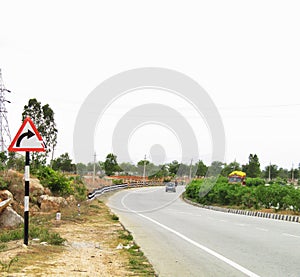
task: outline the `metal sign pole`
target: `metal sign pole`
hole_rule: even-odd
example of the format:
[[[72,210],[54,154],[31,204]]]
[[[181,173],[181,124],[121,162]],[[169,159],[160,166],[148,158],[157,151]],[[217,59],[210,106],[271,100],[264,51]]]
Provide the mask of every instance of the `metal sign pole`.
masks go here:
[[[28,245],[29,225],[29,193],[30,171],[29,165],[30,163],[30,152],[45,152],[45,144],[41,136],[36,127],[30,118],[31,117],[26,117],[16,135],[8,148],[8,151],[13,152],[26,151],[25,166],[25,172],[24,176],[25,182],[24,210],[24,245]]]
[[[29,188],[30,176],[29,172],[30,156],[30,152],[28,151],[26,151],[25,166],[25,172],[24,176],[25,180],[25,187],[24,206],[24,244],[27,245],[28,245],[29,218]]]

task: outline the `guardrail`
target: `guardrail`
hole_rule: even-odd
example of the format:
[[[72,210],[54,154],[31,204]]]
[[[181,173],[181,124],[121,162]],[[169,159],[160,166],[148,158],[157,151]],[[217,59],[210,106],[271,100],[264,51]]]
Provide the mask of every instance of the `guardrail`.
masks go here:
[[[101,187],[103,188],[96,189],[91,193],[88,194],[88,199],[91,200],[92,200],[96,197],[105,193],[108,192],[118,189],[122,189],[128,187],[128,184],[119,184],[121,185],[116,185]]]

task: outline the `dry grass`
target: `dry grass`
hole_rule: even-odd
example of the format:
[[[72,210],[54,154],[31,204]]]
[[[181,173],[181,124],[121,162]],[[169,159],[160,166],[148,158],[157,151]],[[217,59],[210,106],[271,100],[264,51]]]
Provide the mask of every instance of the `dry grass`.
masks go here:
[[[153,268],[140,250],[138,246],[134,244],[131,236],[112,215],[106,205],[100,201],[94,200],[95,201],[82,203],[79,216],[77,207],[61,210],[61,221],[55,221],[55,214],[37,214],[32,219],[36,224],[40,224],[60,234],[66,241],[64,246],[41,245],[40,242],[30,241],[28,248],[24,248],[21,241],[8,242],[5,249],[0,250],[0,260],[3,264],[2,269],[1,276],[109,276],[155,276]],[[116,250],[120,242],[124,245],[131,245],[130,249]]]

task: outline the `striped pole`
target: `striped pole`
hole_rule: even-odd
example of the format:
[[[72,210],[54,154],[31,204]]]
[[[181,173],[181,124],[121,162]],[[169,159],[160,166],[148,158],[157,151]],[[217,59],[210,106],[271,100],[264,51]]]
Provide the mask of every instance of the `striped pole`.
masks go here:
[[[27,245],[28,245],[29,218],[29,185],[30,175],[29,166],[30,160],[29,151],[26,151],[25,166],[25,172],[24,176],[25,182],[25,187],[24,206],[24,244]]]

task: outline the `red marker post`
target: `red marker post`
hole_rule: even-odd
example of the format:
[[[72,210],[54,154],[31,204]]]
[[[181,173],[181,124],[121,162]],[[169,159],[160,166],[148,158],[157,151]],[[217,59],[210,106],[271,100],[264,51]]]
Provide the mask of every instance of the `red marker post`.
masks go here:
[[[25,183],[24,210],[24,244],[28,246],[29,228],[29,200],[30,178],[30,152],[45,152],[45,145],[42,138],[30,117],[26,117],[19,130],[9,146],[8,151],[13,152],[26,151],[25,162],[25,171],[24,175]]]

